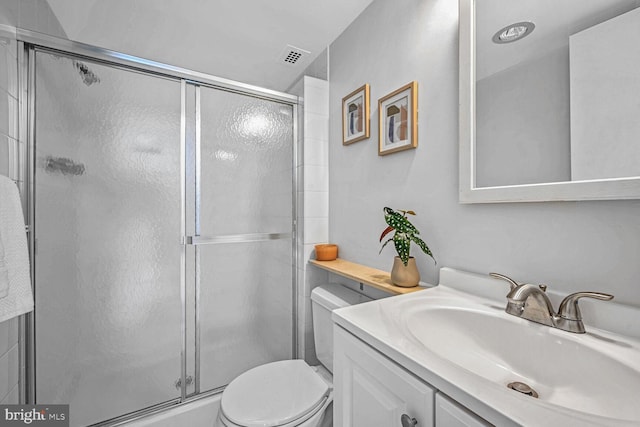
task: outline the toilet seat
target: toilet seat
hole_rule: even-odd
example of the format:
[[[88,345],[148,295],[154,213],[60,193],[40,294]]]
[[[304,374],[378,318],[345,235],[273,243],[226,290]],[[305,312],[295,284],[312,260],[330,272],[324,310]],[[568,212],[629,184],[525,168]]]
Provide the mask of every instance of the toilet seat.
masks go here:
[[[238,426],[247,427],[281,427],[298,425],[315,414],[324,407],[330,393],[330,389],[326,382],[303,360],[287,360],[262,365],[245,372],[232,381],[226,388],[222,396],[220,409],[222,418]]]

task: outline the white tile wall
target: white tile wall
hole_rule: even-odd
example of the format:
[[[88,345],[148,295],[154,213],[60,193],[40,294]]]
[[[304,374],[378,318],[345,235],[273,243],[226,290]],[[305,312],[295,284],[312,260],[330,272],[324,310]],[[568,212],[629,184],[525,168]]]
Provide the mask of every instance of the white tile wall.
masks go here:
[[[303,196],[303,201],[305,212],[305,216],[308,218],[328,218],[328,192],[316,192],[306,191]]]
[[[19,387],[17,383],[13,388],[7,395],[0,403],[1,404],[9,405],[10,404],[18,404],[20,403],[19,398]]]
[[[17,172],[15,169],[15,157],[19,149],[17,119],[18,108],[17,89],[17,45],[11,33],[2,31],[0,34],[0,174],[7,176],[13,179],[17,179]]]
[[[307,161],[307,165],[316,165],[326,167],[328,163],[328,145],[326,139],[316,138],[307,138],[305,141],[305,155],[309,160]]]
[[[310,165],[304,165],[304,187],[305,191],[315,191],[328,192],[328,171],[326,166]]]
[[[19,140],[18,118],[19,104],[18,96],[17,61],[17,44],[11,27],[23,28],[65,38],[65,33],[46,0],[0,0],[0,23],[10,27],[0,29],[0,173],[15,180],[20,178],[16,160],[23,148],[24,142]],[[19,378],[18,319],[12,319],[0,324],[0,404],[19,404]]]
[[[322,114],[314,112],[309,108],[305,108],[304,121],[304,126],[306,137],[324,141],[328,141],[328,117]],[[305,164],[326,164],[326,159],[318,159],[305,155]],[[305,103],[307,103],[314,99],[318,101],[325,102],[324,98],[317,96],[312,97],[305,97]]]
[[[16,113],[18,105],[18,101],[14,96],[10,94],[3,88],[0,92],[0,134],[11,136],[15,138],[16,122],[17,117]]]
[[[2,67],[0,67],[0,87],[15,98],[17,98],[18,91],[17,84],[17,43],[14,39],[11,34],[0,34],[0,63],[2,63]]]
[[[11,175],[9,170],[10,166],[9,167],[10,161],[10,153],[12,142],[8,137],[4,135],[0,135],[0,175],[9,176]]]
[[[299,181],[298,222],[299,235],[298,248],[298,354],[309,363],[317,365],[313,337],[310,294],[313,288],[322,283],[328,282],[328,273],[308,264],[309,260],[315,258],[314,249],[315,244],[328,242],[328,147],[329,87],[326,81],[306,76],[292,86],[291,92],[302,98],[302,106],[300,110],[301,123],[298,177]]]
[[[18,106],[17,93],[17,45],[13,37],[3,32],[0,35],[0,174],[17,179],[17,171],[12,166],[15,162],[15,157],[19,145],[17,121]],[[19,389],[18,384],[19,374],[18,319],[11,319],[0,324],[0,404],[18,404]],[[0,22],[7,21],[11,17],[4,17]]]
[[[305,101],[305,110],[311,113],[319,114],[328,124],[328,115],[329,97],[328,82],[318,79],[310,77],[306,77],[304,80],[304,87],[305,91],[304,95]],[[321,133],[326,132],[328,137],[328,127],[320,131]],[[319,137],[320,133],[312,136]]]
[[[328,224],[327,217],[306,217],[304,220],[304,244],[315,244],[328,241]]]
[[[7,404],[17,404],[19,364],[18,355],[18,323],[17,319],[11,319],[0,324],[0,402]]]

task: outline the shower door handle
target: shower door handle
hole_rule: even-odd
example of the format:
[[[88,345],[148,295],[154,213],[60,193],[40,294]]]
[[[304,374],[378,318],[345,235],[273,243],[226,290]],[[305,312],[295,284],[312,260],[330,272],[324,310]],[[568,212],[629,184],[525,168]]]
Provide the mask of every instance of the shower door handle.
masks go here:
[[[291,232],[286,233],[252,233],[244,234],[222,235],[210,237],[197,235],[186,237],[186,244],[195,246],[200,245],[205,245],[224,244],[235,243],[254,242],[275,240],[290,239],[293,237]]]

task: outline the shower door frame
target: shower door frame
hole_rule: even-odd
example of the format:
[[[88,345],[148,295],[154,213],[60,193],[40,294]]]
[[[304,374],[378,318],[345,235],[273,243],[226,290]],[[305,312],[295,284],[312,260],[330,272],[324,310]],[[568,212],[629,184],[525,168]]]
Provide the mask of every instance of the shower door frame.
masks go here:
[[[298,354],[298,326],[297,317],[298,307],[297,270],[298,166],[298,112],[300,100],[297,96],[154,61],[114,51],[18,28],[15,33],[18,44],[18,72],[20,101],[19,112],[19,131],[21,144],[18,159],[20,181],[18,185],[23,195],[23,208],[27,215],[26,226],[31,264],[32,288],[36,298],[35,277],[36,225],[35,218],[35,51],[64,55],[68,57],[93,61],[107,66],[173,80],[181,84],[180,154],[181,230],[180,290],[182,307],[181,322],[181,386],[180,397],[109,420],[94,425],[105,426],[133,420],[218,393],[221,389],[200,392],[198,383],[193,394],[187,395],[187,283],[186,258],[187,246],[192,245],[197,249],[199,244],[208,244],[255,241],[291,238],[292,252],[292,332],[291,358],[296,358]],[[201,86],[275,102],[292,107],[292,220],[290,236],[284,233],[210,237],[200,236],[197,227],[195,235],[188,235],[186,214],[187,200],[187,168],[186,164],[187,130],[187,85],[195,86],[198,96]],[[34,404],[36,395],[35,356],[35,312],[21,316],[19,324],[20,402],[26,404]],[[199,381],[199,278],[196,272],[195,283],[195,324],[194,373]],[[196,114],[196,135],[193,144],[199,151],[200,117]],[[199,165],[196,161],[196,200],[200,186]]]

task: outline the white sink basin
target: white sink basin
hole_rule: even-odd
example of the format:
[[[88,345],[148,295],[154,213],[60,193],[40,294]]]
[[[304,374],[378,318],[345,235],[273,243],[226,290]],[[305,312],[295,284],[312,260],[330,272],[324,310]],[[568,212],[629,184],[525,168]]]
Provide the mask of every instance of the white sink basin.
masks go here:
[[[551,405],[587,414],[616,419],[640,422],[640,370],[640,354],[637,347],[612,334],[607,336],[597,333],[575,334],[536,324],[507,314],[493,304],[474,303],[474,298],[429,298],[415,299],[413,304],[405,304],[399,327],[428,351],[490,382],[504,385],[507,392],[518,393],[505,387],[515,381],[525,383],[539,394],[538,399],[523,395],[532,404]]]
[[[505,313],[507,287],[486,276],[445,268],[440,270],[440,286],[423,291],[336,310],[333,314],[334,321],[427,383],[494,424],[502,426],[551,426],[574,427],[597,426],[617,427],[640,426],[640,337],[637,333],[637,326],[640,322],[640,310],[611,302],[595,306],[582,305],[587,334],[575,334],[531,322]],[[538,399],[506,387],[512,382],[525,383],[539,394]],[[622,335],[589,326],[592,318],[628,335]],[[554,299],[561,296],[550,291]]]

